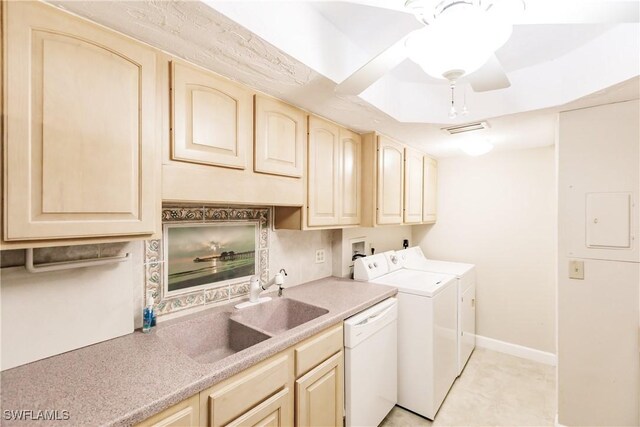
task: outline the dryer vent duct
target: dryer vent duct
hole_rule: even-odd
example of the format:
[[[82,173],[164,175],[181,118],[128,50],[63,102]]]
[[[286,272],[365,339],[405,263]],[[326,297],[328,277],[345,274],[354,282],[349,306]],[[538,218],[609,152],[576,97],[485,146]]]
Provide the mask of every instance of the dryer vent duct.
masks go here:
[[[481,122],[477,122],[458,125],[453,126],[445,128],[442,128],[442,130],[447,132],[452,135],[468,132],[481,130],[486,129],[490,127],[489,123],[486,120]]]

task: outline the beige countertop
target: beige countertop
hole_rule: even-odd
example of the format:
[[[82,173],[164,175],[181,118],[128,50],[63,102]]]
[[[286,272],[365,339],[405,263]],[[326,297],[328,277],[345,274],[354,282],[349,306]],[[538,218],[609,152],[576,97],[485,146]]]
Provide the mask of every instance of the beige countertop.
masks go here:
[[[206,364],[198,363],[153,333],[147,334],[138,332],[1,372],[2,425],[33,425],[33,420],[7,421],[5,411],[33,411],[34,418],[40,410],[57,411],[61,417],[68,410],[68,421],[40,421],[37,425],[129,425],[137,423],[323,330],[396,293],[396,289],[392,287],[331,277],[286,289],[283,296],[325,308],[328,313],[214,363]],[[217,306],[185,317],[190,319],[217,311],[233,311],[233,305]],[[159,324],[158,329],[182,321],[178,318]]]

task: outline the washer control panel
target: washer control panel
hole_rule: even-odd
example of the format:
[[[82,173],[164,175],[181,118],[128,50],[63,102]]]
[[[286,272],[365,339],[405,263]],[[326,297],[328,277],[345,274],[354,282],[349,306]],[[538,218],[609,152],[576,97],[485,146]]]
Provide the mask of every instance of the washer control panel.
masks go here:
[[[359,258],[354,261],[354,279],[360,281],[368,281],[376,278],[388,273],[390,271],[384,254],[378,254],[360,258]]]

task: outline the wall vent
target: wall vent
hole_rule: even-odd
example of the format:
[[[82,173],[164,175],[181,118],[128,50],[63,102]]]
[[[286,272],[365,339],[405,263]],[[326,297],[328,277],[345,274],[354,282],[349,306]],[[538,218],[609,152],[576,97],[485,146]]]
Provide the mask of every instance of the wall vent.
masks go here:
[[[458,125],[453,126],[444,128],[442,130],[447,132],[452,135],[461,133],[486,129],[490,127],[489,123],[486,121],[480,121],[482,122],[477,122]]]

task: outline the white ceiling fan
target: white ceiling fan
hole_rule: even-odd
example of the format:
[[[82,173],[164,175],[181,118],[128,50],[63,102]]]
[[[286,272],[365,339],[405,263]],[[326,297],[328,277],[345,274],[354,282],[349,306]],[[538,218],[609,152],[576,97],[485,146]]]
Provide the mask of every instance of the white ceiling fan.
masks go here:
[[[335,88],[338,93],[356,95],[363,91],[402,62],[408,58],[420,65],[425,72],[433,77],[448,80],[453,89],[458,79],[464,77],[476,93],[506,88],[511,85],[495,53],[509,38],[514,25],[539,24],[620,23],[640,21],[640,0],[525,0],[490,0],[351,0],[352,3],[404,12],[413,14],[425,27],[411,32],[364,65]]]

